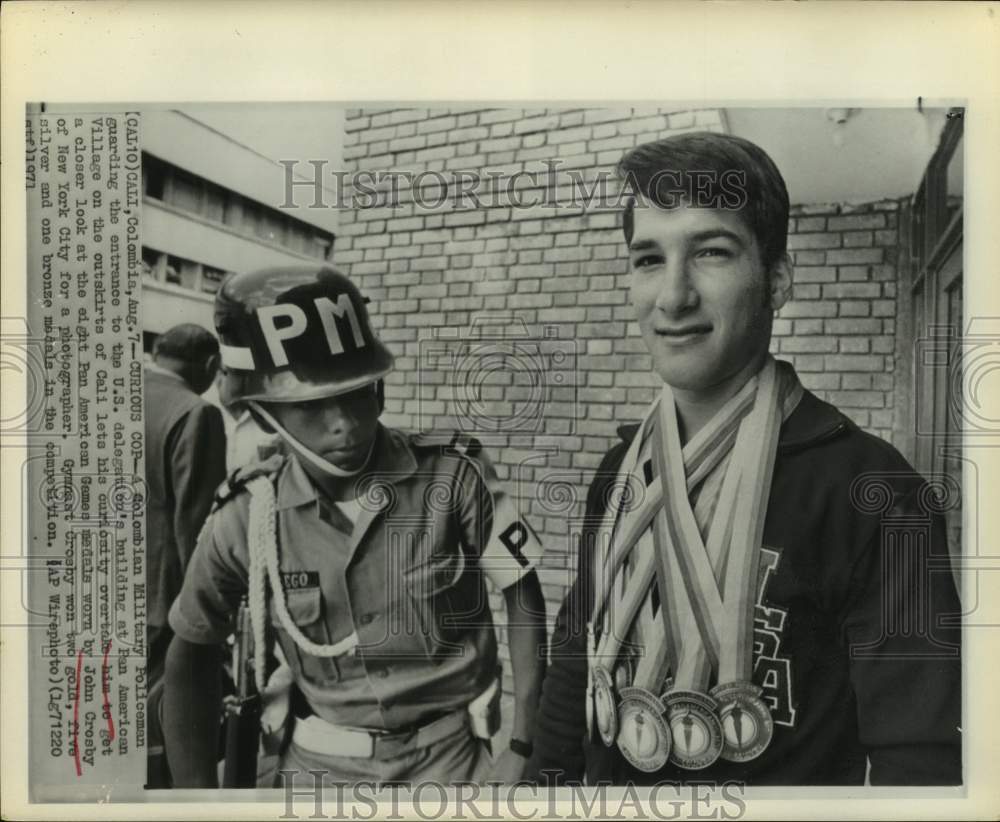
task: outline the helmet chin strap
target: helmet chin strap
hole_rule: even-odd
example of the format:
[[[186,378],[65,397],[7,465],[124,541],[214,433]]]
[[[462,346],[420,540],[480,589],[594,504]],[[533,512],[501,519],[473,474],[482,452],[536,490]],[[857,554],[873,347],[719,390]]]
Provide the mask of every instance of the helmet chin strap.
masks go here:
[[[365,468],[369,461],[375,444],[373,440],[363,463],[355,470],[345,470],[325,459],[308,448],[283,428],[273,415],[264,408],[259,402],[251,400],[247,402],[301,457],[318,469],[337,478],[347,478],[356,476]]]

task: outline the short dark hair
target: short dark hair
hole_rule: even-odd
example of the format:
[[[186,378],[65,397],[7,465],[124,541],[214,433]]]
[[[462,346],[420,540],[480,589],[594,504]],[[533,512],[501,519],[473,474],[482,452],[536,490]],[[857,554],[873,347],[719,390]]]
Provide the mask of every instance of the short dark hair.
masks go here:
[[[743,138],[711,132],[694,132],[677,135],[640,145],[628,151],[618,163],[617,173],[626,189],[631,191],[623,216],[623,226],[626,242],[630,244],[634,227],[635,198],[641,196],[657,206],[667,208],[691,203],[696,196],[699,205],[736,211],[757,239],[763,263],[768,270],[786,253],[789,210],[790,206],[786,185],[774,162],[759,146]]]
[[[187,323],[174,326],[159,336],[154,343],[153,350],[154,357],[163,356],[174,358],[189,363],[198,363],[203,362],[212,356],[218,354],[220,349],[218,340],[211,332],[196,324]]]

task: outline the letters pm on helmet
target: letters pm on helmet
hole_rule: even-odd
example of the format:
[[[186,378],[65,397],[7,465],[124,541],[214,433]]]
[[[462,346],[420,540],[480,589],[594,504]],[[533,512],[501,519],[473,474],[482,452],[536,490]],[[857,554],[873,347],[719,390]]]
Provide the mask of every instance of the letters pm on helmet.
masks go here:
[[[364,298],[347,277],[332,267],[299,266],[271,268],[227,277],[216,296],[214,321],[220,340],[221,357],[232,401],[298,402],[343,394],[379,381],[393,369],[393,356],[372,330]]]

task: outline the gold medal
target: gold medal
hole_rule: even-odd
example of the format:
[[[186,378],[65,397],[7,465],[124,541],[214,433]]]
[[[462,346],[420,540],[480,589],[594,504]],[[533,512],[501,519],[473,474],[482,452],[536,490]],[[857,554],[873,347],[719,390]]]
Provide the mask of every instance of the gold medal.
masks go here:
[[[622,700],[619,706],[619,728],[617,745],[627,760],[636,768],[647,773],[657,771],[665,765],[670,755],[671,745],[671,732],[664,718],[664,705],[656,695],[642,688],[630,687],[622,690]]]
[[[690,770],[698,770],[708,767],[718,759],[723,749],[723,728],[715,712],[717,705],[709,695],[691,691],[678,690],[667,694],[665,698],[668,723],[672,739],[670,760],[680,767]]]
[[[724,745],[721,757],[729,761],[744,762],[757,758],[768,746],[773,734],[773,721],[768,707],[760,697],[763,688],[749,682],[741,681],[717,685],[710,693],[719,705],[717,712],[723,728]]]
[[[598,666],[594,668],[594,714],[599,735],[606,746],[610,746],[614,743],[618,728],[618,720],[615,702],[615,697],[610,674],[605,668]]]

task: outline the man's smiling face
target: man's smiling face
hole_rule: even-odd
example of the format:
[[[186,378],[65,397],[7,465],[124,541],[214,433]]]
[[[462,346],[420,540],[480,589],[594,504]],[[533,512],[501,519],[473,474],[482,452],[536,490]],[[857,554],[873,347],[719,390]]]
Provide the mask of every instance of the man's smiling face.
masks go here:
[[[662,379],[673,388],[697,394],[714,392],[730,380],[741,383],[755,372],[767,350],[771,333],[772,311],[784,303],[790,282],[786,260],[780,261],[769,274],[764,268],[756,237],[734,211],[683,207],[667,210],[650,205],[634,209],[633,233],[629,247],[632,301],[644,341],[652,355],[654,367]]]

